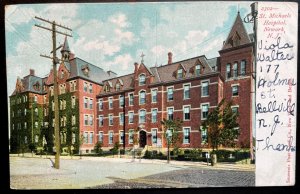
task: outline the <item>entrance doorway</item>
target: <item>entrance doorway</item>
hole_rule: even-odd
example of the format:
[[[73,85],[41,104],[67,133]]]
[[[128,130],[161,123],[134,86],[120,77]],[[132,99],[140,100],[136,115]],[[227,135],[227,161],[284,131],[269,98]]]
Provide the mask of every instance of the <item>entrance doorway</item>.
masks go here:
[[[146,131],[141,130],[139,133],[139,143],[140,147],[145,147],[146,144],[147,146],[147,136]]]

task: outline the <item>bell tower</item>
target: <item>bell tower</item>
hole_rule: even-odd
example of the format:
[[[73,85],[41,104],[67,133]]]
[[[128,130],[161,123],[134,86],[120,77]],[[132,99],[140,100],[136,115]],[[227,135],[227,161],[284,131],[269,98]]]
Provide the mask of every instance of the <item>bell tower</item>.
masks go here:
[[[70,49],[68,43],[67,36],[66,36],[61,50],[62,58],[62,60],[67,61],[69,61],[70,55]]]

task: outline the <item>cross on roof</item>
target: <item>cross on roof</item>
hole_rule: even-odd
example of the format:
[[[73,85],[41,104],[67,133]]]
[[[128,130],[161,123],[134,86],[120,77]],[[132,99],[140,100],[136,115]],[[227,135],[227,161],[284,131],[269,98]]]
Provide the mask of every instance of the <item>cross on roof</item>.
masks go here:
[[[144,61],[144,59],[143,59],[145,55],[144,56],[143,51],[140,57],[142,58],[141,63],[145,62]]]

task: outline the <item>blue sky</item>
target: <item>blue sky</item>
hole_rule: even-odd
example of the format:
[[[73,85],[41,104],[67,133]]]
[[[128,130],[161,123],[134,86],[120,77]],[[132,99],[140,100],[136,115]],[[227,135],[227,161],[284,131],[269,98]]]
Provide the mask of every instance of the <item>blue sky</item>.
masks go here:
[[[41,24],[48,27],[45,23],[35,19],[34,16],[39,16],[50,20],[54,20],[73,29],[73,37],[68,39],[71,50],[77,56],[105,70],[111,70],[121,75],[133,72],[135,62],[141,62],[140,54],[145,53],[144,62],[148,67],[167,63],[167,54],[170,50],[173,54],[173,62],[204,54],[208,58],[217,57],[223,42],[226,38],[239,10],[243,19],[250,10],[250,2],[166,2],[164,3],[130,3],[76,4],[41,4],[11,5],[6,7],[5,12],[6,47],[6,57],[8,88],[8,96],[13,92],[17,76],[22,77],[28,75],[30,68],[35,69],[36,75],[43,77],[47,75],[51,68],[51,60],[40,57],[39,54],[50,54],[52,47],[51,32],[35,27],[34,24]],[[57,45],[63,44],[64,35],[57,35]],[[252,32],[252,24],[245,24],[248,32]]]

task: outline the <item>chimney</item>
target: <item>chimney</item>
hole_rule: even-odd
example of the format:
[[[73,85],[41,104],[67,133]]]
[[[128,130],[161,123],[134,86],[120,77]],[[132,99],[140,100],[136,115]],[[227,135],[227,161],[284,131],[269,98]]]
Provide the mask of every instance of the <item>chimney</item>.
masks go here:
[[[135,67],[134,72],[136,73],[138,71],[139,65],[136,61],[134,64]]]
[[[172,52],[169,52],[168,55],[168,64],[172,64]]]
[[[30,69],[30,71],[29,75],[34,76],[35,76],[35,70],[34,69]]]

